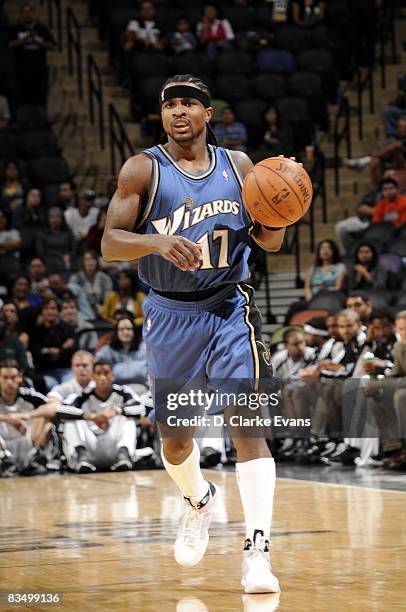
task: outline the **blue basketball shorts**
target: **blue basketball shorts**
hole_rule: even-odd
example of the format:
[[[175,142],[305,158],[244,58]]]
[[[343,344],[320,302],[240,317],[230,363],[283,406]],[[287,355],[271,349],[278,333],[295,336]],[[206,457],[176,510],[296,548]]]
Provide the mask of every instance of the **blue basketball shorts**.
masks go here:
[[[223,381],[223,386],[236,388],[234,383],[249,381],[252,385],[261,378],[271,376],[270,356],[261,339],[261,316],[253,300],[254,289],[246,284],[233,284],[220,290],[217,294],[199,302],[176,301],[159,295],[152,290],[144,303],[144,320],[143,335],[147,348],[147,359],[153,386],[157,380],[168,381],[168,389],[175,392],[185,388],[189,382],[193,388],[206,385],[212,389],[217,389],[219,380]],[[159,407],[156,393],[154,393],[155,407]]]

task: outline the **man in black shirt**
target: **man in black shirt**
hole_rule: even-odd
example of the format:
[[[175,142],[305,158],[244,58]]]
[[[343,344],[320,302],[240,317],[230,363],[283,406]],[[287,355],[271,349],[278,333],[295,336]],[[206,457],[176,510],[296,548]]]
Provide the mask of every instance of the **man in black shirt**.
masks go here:
[[[19,103],[38,104],[42,106],[46,106],[48,87],[47,51],[53,49],[55,45],[54,40],[47,27],[36,22],[35,7],[27,2],[22,8],[21,21],[11,30],[9,44],[9,48],[14,50],[17,80],[19,87]]]

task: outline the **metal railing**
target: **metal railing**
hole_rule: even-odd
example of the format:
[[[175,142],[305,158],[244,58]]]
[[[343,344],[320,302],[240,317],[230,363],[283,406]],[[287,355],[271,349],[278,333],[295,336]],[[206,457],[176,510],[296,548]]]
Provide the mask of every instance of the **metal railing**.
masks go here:
[[[72,9],[68,5],[66,12],[67,35],[68,55],[68,64],[69,74],[73,76],[75,69],[74,60],[74,56],[76,56],[76,69],[78,93],[79,98],[82,99],[83,95],[82,61],[81,27]]]
[[[48,27],[53,29],[55,25],[56,29],[56,35],[55,37],[56,41],[58,50],[62,52],[63,46],[62,14],[61,0],[47,0],[48,20]],[[45,0],[41,0],[41,4],[44,4]]]
[[[313,253],[315,249],[315,208],[316,202],[320,197],[322,208],[322,222],[326,224],[328,220],[327,203],[327,193],[325,183],[325,155],[320,151],[317,152],[315,163],[310,173],[313,186],[313,200],[309,210],[310,249]]]
[[[335,118],[334,127],[334,164],[335,186],[335,193],[338,197],[340,193],[340,148],[342,143],[345,142],[347,151],[347,157],[351,158],[351,136],[350,113],[349,103],[347,98],[343,97],[341,101]]]
[[[357,89],[357,105],[358,127],[358,134],[359,140],[363,140],[363,126],[364,122],[363,111],[364,93],[368,88],[369,100],[369,111],[371,114],[375,112],[374,87],[373,70],[373,66],[370,66],[365,69],[364,77],[362,74],[362,68],[358,67],[356,75]]]
[[[87,59],[88,96],[89,110],[89,115],[91,124],[94,125],[96,120],[95,115],[95,102],[98,107],[98,116],[99,138],[100,148],[104,149],[105,144],[104,129],[104,106],[103,87],[101,71],[95,61],[93,55],[89,52]]]
[[[114,176],[118,170],[117,165],[117,160],[116,151],[118,151],[120,158],[120,166],[131,156],[136,153],[128,136],[124,125],[114,105],[111,101],[109,104],[109,137],[111,161],[111,172]]]

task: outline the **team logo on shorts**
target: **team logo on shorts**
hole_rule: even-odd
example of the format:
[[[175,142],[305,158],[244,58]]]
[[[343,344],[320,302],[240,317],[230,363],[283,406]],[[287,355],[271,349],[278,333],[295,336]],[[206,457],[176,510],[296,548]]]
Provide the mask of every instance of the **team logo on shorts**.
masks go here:
[[[230,181],[230,178],[228,172],[224,169],[222,174],[225,181]]]
[[[149,332],[152,326],[152,321],[149,317],[148,321],[147,319],[146,330]]]

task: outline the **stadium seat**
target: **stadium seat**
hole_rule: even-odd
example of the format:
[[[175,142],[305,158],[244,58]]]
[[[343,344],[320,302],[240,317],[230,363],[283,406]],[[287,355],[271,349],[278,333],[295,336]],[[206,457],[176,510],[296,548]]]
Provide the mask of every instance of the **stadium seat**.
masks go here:
[[[25,131],[18,137],[18,146],[21,156],[26,159],[30,159],[43,156],[54,156],[58,154],[59,149],[57,139],[51,130],[32,130],[30,131]]]
[[[217,70],[219,75],[235,74],[250,75],[252,74],[253,68],[251,57],[249,54],[241,51],[228,51],[219,55],[217,62]]]
[[[396,253],[383,253],[379,255],[379,261],[384,268],[389,272],[394,274],[398,274],[401,270],[402,266],[402,260],[401,256]]]
[[[269,102],[273,102],[277,99],[286,95],[286,90],[287,90],[285,77],[277,74],[256,74],[253,79],[253,84],[254,94],[258,97]]]
[[[378,290],[380,289],[366,289],[365,292],[368,297],[371,301],[374,309],[385,309],[390,305],[392,297],[390,292],[384,289]]]
[[[325,318],[329,316],[330,312],[325,309],[307,309],[296,313],[289,321],[289,325],[298,325],[303,326],[306,322],[315,317],[321,317]]]
[[[256,149],[250,150],[249,154],[252,161],[255,164],[269,157],[270,155],[269,150],[268,150],[264,148],[258,148],[260,149]]]
[[[207,56],[203,53],[186,53],[177,55],[173,59],[173,70],[174,74],[193,74],[205,80],[206,75],[210,75],[211,70]]]
[[[223,12],[224,18],[228,19],[232,27],[234,32],[244,32],[253,28],[254,26],[254,17],[251,11],[247,7],[243,6],[236,6],[230,5],[225,7]]]
[[[0,160],[14,159],[18,157],[17,142],[15,134],[8,130],[2,130],[0,133]]]
[[[240,100],[249,98],[251,91],[251,82],[247,77],[235,74],[233,75],[219,75],[216,80],[215,86],[216,96],[227,100],[231,102],[235,102]]]
[[[275,50],[266,49],[258,53],[256,57],[256,65],[259,72],[272,72],[289,74],[294,72],[296,68],[296,64],[292,55],[289,51],[281,49],[273,49]]]
[[[309,46],[308,43],[309,37],[307,33],[304,29],[291,25],[293,26],[285,26],[278,29],[275,34],[274,47],[287,50],[295,55],[300,52],[304,51]]]
[[[406,310],[406,288],[400,295],[396,303],[396,311]]]
[[[373,243],[377,240],[383,246],[387,244],[392,241],[395,233],[395,227],[392,223],[388,222],[383,222],[381,223],[374,223],[369,226],[362,235],[359,241],[369,241]]]
[[[310,301],[308,305],[310,309],[324,309],[328,310],[331,314],[335,314],[341,310],[345,302],[346,295],[339,291],[319,291]]]
[[[323,49],[315,49],[302,52],[297,58],[298,65],[301,70],[319,73],[321,75],[323,82],[323,89],[332,104],[336,102],[336,94],[338,87],[338,80],[334,64],[332,53],[330,51]]]
[[[389,247],[391,252],[396,253],[405,259],[406,255],[406,242],[405,237],[401,236],[390,241]]]
[[[323,84],[320,75],[313,72],[298,72],[288,77],[288,83],[291,95],[307,98],[308,110],[313,122],[318,124],[323,130],[328,130],[329,124],[329,119],[327,99],[323,92]]]
[[[61,157],[41,157],[30,162],[27,166],[27,170],[30,181],[35,186],[41,187],[45,185],[60,183],[69,181],[70,177],[69,168],[65,159]]]
[[[25,105],[18,108],[16,114],[16,121],[19,126],[23,129],[39,129],[48,127],[48,122],[46,112],[44,108],[40,106],[32,105]]]
[[[107,23],[108,21],[108,35],[110,54],[112,58],[114,58],[121,54],[121,38],[129,21],[135,18],[136,14],[136,6],[132,7],[122,8],[113,8],[108,14]]]
[[[267,107],[266,101],[258,100],[253,99],[251,100],[244,100],[239,102],[235,105],[235,109],[238,119],[243,122],[247,129],[248,135],[248,142],[249,146],[256,146],[263,140],[264,126],[263,115]]]
[[[143,109],[150,113],[159,113],[159,93],[165,77],[159,76],[155,76],[143,80],[140,84],[140,86],[133,90],[133,96],[141,105]]]
[[[132,77],[138,82],[153,75],[155,76],[160,75],[164,78],[170,76],[171,72],[172,72],[170,63],[168,57],[161,53],[149,52],[151,53],[146,52],[134,55],[131,72],[132,72]]]
[[[287,126],[291,128],[293,135],[294,150],[301,150],[314,140],[314,126],[309,114],[307,104],[303,98],[293,97],[287,97],[277,100],[276,107],[283,127]]]

